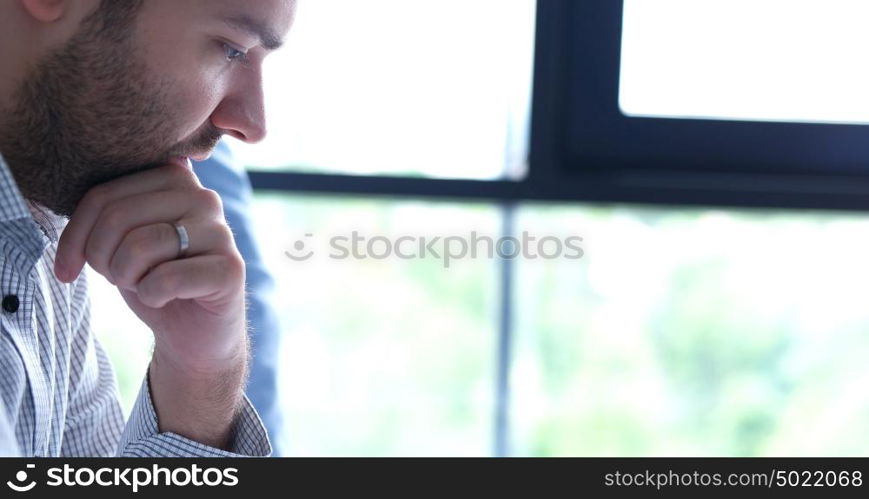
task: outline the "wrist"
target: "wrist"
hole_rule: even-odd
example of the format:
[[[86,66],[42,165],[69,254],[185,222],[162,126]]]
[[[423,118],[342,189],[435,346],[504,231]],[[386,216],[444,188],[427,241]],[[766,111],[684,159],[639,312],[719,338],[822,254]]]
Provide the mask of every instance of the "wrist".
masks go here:
[[[215,359],[209,362],[181,360],[165,351],[155,348],[148,374],[148,380],[157,417],[159,431],[175,433],[213,447],[227,449],[231,438],[231,429],[242,400],[247,368],[247,347],[244,341],[236,354],[219,361]]]
[[[151,363],[151,370],[155,369],[172,374],[172,378],[178,381],[189,380],[193,381],[200,380],[207,381],[215,378],[230,376],[234,373],[238,373],[243,377],[246,370],[249,354],[247,337],[244,335],[220,348],[208,352],[202,351],[192,354],[178,352],[169,346],[156,341]]]

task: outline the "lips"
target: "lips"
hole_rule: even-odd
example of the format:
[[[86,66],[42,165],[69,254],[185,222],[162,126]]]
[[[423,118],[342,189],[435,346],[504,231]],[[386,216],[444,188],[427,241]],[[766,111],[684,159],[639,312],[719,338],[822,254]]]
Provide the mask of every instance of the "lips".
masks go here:
[[[209,152],[207,153],[196,155],[191,155],[190,158],[195,161],[199,162],[208,160],[211,156],[212,154],[213,153]]]

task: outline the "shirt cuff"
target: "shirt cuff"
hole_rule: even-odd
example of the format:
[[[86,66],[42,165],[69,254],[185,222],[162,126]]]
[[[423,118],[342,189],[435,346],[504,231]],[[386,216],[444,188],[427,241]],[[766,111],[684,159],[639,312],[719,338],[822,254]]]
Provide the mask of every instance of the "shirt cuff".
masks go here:
[[[146,376],[130,417],[125,428],[118,451],[119,456],[126,457],[267,457],[271,455],[272,450],[264,425],[246,395],[243,395],[242,407],[237,415],[231,431],[231,445],[229,451],[208,446],[171,432],[159,433],[157,416],[152,401],[147,376]]]

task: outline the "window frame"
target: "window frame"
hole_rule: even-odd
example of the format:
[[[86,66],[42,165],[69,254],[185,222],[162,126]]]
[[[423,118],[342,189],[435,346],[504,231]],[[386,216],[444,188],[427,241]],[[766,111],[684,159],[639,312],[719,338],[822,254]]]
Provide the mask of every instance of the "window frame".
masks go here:
[[[816,124],[627,117],[622,113],[618,104],[623,2],[607,0],[539,0],[537,50],[530,169],[536,180],[545,185],[559,184],[560,197],[566,197],[562,189],[575,190],[577,200],[671,205],[862,210],[869,209],[869,129],[862,125]],[[569,107],[582,110],[581,117]]]
[[[672,162],[652,158],[639,164],[584,157],[568,139],[570,129],[567,105],[571,78],[568,60],[574,40],[588,53],[608,54],[611,59],[598,67],[599,57],[588,58],[583,88],[591,89],[586,99],[596,100],[605,95],[612,108],[591,107],[589,115],[582,119],[595,124],[595,111],[612,117],[613,109],[618,110],[618,70],[620,63],[622,1],[605,0],[538,0],[528,175],[518,180],[473,180],[422,178],[418,177],[263,171],[248,171],[253,188],[258,191],[329,194],[343,196],[423,199],[450,202],[490,202],[502,206],[503,235],[512,236],[515,229],[515,209],[526,202],[609,203],[679,206],[830,209],[837,210],[869,210],[869,172],[843,171],[836,173],[812,173],[795,169],[713,164],[700,168],[697,161]],[[493,455],[510,455],[510,408],[509,375],[512,358],[515,262],[505,258],[501,267],[498,338],[494,354],[497,359],[496,398],[493,410]],[[662,131],[698,126],[707,133],[726,132],[731,125],[782,139],[781,130],[798,128],[808,130],[836,125],[805,125],[761,123],[697,123],[701,120],[662,120],[658,120],[659,131],[643,139],[648,147]],[[579,30],[572,29],[573,9],[582,7],[590,14]]]
[[[533,201],[648,204],[652,205],[857,210],[869,210],[869,170],[861,165],[860,137],[865,134],[869,164],[869,130],[861,125],[811,124],[680,119],[632,118],[622,115],[618,107],[618,90],[623,2],[608,0],[538,0],[528,176],[517,180],[466,180],[393,176],[251,171],[253,187],[266,190],[460,200],[514,202]],[[787,160],[804,154],[815,154],[814,161],[830,151],[835,152],[825,169]],[[573,97],[584,112],[581,118],[572,117],[568,104]],[[578,65],[570,64],[578,50]],[[668,151],[677,151],[676,156],[667,157]]]

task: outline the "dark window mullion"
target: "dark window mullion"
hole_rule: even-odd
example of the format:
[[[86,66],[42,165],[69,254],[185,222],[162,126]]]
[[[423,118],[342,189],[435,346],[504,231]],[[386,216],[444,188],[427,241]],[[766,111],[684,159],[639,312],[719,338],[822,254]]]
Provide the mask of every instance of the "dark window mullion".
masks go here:
[[[496,354],[495,400],[494,415],[494,456],[499,457],[507,457],[511,456],[510,439],[510,373],[512,362],[512,353],[514,330],[514,300],[513,293],[515,274],[515,258],[500,258],[499,262],[500,280],[498,331]],[[515,237],[516,230],[515,226],[516,208],[515,203],[503,203],[501,207],[502,228],[501,232],[502,238]]]

